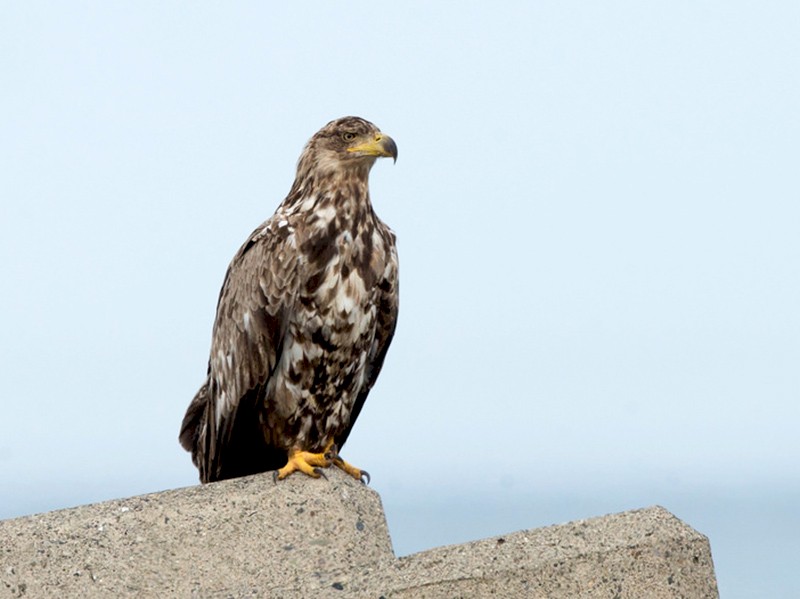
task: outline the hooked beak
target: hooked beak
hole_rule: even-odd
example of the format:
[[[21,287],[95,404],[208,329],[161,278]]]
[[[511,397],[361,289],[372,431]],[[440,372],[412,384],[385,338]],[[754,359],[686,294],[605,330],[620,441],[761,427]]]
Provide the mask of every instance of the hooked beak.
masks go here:
[[[363,143],[349,148],[346,151],[353,153],[357,152],[364,156],[392,157],[395,163],[398,155],[397,146],[393,139],[389,136],[379,132],[375,136],[372,140]]]

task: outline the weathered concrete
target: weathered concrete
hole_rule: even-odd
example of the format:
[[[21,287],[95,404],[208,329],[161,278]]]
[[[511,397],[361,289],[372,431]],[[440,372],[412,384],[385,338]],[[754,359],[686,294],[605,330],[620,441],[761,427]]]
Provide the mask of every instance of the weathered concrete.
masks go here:
[[[659,506],[567,524],[520,532],[461,545],[439,548],[365,568],[343,569],[304,579],[301,584],[280,590],[277,594],[282,597],[326,596],[324,591],[338,586],[358,596],[404,598],[443,598],[496,596],[565,599],[581,597],[614,598],[714,598],[718,596],[708,540]]]
[[[393,554],[379,496],[354,480],[332,472],[329,482],[295,475],[276,485],[269,474],[157,493],[0,522],[0,595],[43,597],[189,596],[201,590],[205,593],[251,585],[266,588],[282,585],[311,571],[335,569],[343,564],[364,565]]]
[[[293,476],[275,486],[269,474],[103,503],[0,522],[0,597],[306,597],[351,596],[378,597],[478,597],[486,595],[553,598],[581,597],[718,598],[708,540],[660,507],[656,507],[436,549],[398,559],[394,557],[379,497],[375,492],[339,472],[331,470],[328,481]]]

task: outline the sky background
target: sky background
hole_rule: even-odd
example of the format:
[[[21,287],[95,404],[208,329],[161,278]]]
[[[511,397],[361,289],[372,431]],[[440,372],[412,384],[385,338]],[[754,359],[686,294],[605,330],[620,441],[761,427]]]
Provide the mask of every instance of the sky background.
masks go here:
[[[373,121],[398,142],[399,161],[378,161],[370,178],[375,209],[397,233],[401,265],[401,320],[383,371],[345,449],[345,458],[369,471],[382,498],[398,554],[660,503],[710,538],[722,597],[799,597],[800,500],[800,5],[796,2],[559,2],[366,3],[309,2],[285,7],[259,2],[5,2],[0,5],[0,403],[0,519],[194,484],[198,474],[176,440],[183,413],[204,377],[216,300],[228,262],[249,233],[272,213],[292,184],[297,157],[308,138],[330,119],[354,113]]]

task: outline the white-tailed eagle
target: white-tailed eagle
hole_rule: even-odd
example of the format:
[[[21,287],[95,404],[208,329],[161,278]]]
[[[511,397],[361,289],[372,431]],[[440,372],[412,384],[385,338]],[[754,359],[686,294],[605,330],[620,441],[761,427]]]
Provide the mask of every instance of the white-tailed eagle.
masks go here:
[[[298,470],[316,478],[323,468],[334,464],[360,480],[368,474],[340,459],[339,454],[378,376],[395,329],[398,310],[398,262],[394,233],[374,213],[368,190],[368,173],[379,156],[397,158],[397,144],[370,122],[355,116],[331,121],[310,139],[299,158],[295,182],[274,215],[252,233],[230,263],[219,296],[206,378],[186,411],[179,437],[181,445],[191,453],[203,483],[271,470],[281,479]]]

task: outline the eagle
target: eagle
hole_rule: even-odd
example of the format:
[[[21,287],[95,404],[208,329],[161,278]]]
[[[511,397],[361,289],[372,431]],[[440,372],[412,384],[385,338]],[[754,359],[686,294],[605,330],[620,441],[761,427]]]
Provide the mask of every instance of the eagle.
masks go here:
[[[293,186],[272,217],[255,229],[230,262],[218,299],[206,378],[191,401],[182,423],[178,441],[190,453],[203,483],[273,470],[276,481],[298,471],[315,478],[324,474],[322,468],[336,466],[360,481],[369,481],[369,473],[344,461],[339,454],[380,372],[396,327],[398,311],[398,262],[395,233],[375,215],[368,189],[369,172],[378,157],[398,158],[395,142],[366,119],[350,116],[331,121],[310,138],[300,156]]]

